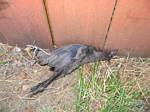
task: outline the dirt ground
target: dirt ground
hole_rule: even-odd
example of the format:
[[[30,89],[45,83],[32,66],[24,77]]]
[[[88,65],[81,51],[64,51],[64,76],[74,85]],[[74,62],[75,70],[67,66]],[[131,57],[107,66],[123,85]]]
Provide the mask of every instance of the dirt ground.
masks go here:
[[[42,108],[49,107],[57,108],[58,110],[62,110],[60,109],[65,107],[62,107],[66,104],[68,105],[68,109],[70,108],[72,109],[73,102],[74,96],[74,85],[76,81],[75,79],[75,75],[71,75],[58,80],[51,84],[44,93],[39,94],[32,98],[30,98],[24,97],[31,87],[40,81],[44,80],[52,74],[48,67],[41,66],[37,64],[36,63],[33,67],[31,64],[31,58],[25,53],[27,52],[20,52],[16,50],[19,50],[15,47],[10,47],[6,45],[1,44],[0,47],[0,61],[1,59],[0,68],[0,112],[39,112]]]
[[[75,106],[74,107],[75,95],[74,88],[77,81],[77,78],[76,73],[72,73],[72,74],[65,77],[57,80],[52,83],[47,89],[47,90],[31,98],[25,97],[25,94],[29,91],[30,87],[31,87],[40,81],[44,80],[52,74],[48,67],[35,64],[33,67],[31,64],[32,61],[25,51],[21,51],[16,47],[12,47],[4,44],[0,44],[0,112],[40,112],[40,110],[46,107],[55,108],[57,109],[57,112],[64,112],[64,108],[67,108],[68,112],[70,111],[70,112],[74,110]],[[140,87],[147,89],[150,89],[150,58],[130,58],[132,59],[126,58],[121,58],[113,60],[112,59],[112,64],[108,66],[119,66],[120,61],[124,62],[125,74],[122,76],[124,80],[131,80],[135,79],[134,75],[135,77],[136,75],[136,80],[139,82],[137,86],[140,90]],[[145,99],[149,100],[148,98]]]

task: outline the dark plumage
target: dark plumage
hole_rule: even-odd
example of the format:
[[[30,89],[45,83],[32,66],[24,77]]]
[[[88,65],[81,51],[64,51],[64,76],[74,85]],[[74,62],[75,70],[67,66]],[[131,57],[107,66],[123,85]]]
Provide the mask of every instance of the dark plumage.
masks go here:
[[[36,47],[36,51],[34,47],[30,48],[35,52],[35,56],[36,56],[38,60],[36,61],[41,65],[47,65],[54,70],[54,74],[51,77],[44,81],[31,88],[31,90],[28,96],[31,96],[38,93],[43,91],[50,83],[59,77],[63,75],[64,76],[71,73],[75,70],[80,66],[86,63],[88,63],[98,61],[102,61],[106,60],[109,61],[113,58],[114,54],[115,56],[117,52],[116,48],[115,50],[106,51],[98,49],[95,47],[89,45],[77,44],[73,44],[61,48],[57,48],[52,50],[51,51],[49,54],[45,53],[41,50],[41,48]]]

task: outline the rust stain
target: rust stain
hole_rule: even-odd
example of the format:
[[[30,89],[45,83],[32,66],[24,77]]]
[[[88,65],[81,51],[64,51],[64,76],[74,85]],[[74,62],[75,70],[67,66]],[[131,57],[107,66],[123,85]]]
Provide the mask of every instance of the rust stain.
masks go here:
[[[9,2],[8,2],[1,0],[0,3],[0,11],[7,9],[9,6]]]
[[[5,18],[4,11],[9,8],[9,2],[8,2],[1,0],[0,3],[0,19],[4,19]]]

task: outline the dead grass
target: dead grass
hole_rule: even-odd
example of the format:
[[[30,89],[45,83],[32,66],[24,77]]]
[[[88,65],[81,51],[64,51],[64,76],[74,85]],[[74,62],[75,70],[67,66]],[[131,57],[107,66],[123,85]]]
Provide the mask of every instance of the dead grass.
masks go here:
[[[79,75],[79,79],[77,87],[77,98],[76,102],[77,106],[76,108],[77,112],[83,111],[88,112],[111,112],[109,111],[116,112],[148,112],[150,108],[149,102],[150,90],[150,83],[149,85],[150,79],[149,80],[150,76],[149,77],[150,70],[149,65],[150,61],[147,57],[147,59],[137,58],[124,58],[118,57],[118,59],[112,60],[111,66],[107,64],[109,63],[104,62],[97,64],[90,64],[89,63],[90,67],[86,65],[80,70]],[[86,74],[90,74],[87,77]]]
[[[0,112],[58,112],[74,112],[76,109],[76,100],[77,94],[75,89],[80,79],[78,72],[73,73],[63,78],[53,82],[44,92],[37,95],[32,98],[28,98],[24,97],[24,94],[27,93],[30,87],[38,82],[47,78],[52,74],[47,67],[42,67],[37,64],[31,67],[31,60],[28,56],[24,51],[16,52],[16,47],[11,47],[0,43]],[[140,91],[141,95],[139,99],[144,101],[148,105],[150,101],[149,92],[150,94],[150,58],[129,58],[119,57],[116,59],[112,60],[110,65],[103,61],[97,69],[97,71],[101,71],[96,74],[96,80],[100,80],[102,89],[100,88],[103,93],[101,98],[104,98],[109,95],[107,91],[108,83],[113,72],[118,73],[117,77],[125,88],[129,88],[128,83],[134,82],[131,93],[134,91]],[[103,107],[103,106],[106,101],[105,99],[97,99],[93,97],[89,105],[94,108],[93,112]],[[91,69],[92,71],[93,64],[89,64],[84,66],[83,70],[84,72],[84,79],[90,81],[92,74]],[[130,94],[130,92],[127,93]]]

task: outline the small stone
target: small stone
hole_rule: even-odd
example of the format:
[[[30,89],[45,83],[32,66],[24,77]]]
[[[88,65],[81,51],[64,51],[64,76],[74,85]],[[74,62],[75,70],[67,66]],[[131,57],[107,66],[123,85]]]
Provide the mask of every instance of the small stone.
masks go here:
[[[29,85],[24,85],[23,84],[22,89],[23,92],[28,90],[29,89]]]

